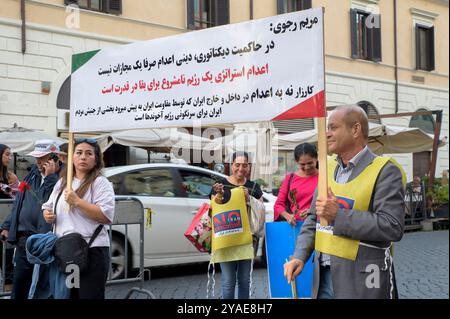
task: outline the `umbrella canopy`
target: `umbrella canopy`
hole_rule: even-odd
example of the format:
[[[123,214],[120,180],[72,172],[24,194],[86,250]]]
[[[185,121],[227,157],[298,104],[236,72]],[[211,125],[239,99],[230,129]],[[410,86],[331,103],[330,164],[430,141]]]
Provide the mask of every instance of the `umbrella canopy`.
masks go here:
[[[96,137],[102,148],[104,150],[114,143],[126,146],[131,146],[143,148],[177,148],[200,149],[211,142],[210,140],[202,137],[180,132],[175,128],[169,128],[165,129],[140,129],[134,130],[116,131],[111,133],[100,135]]]
[[[434,136],[425,132],[418,128],[403,127],[391,125],[384,125],[384,135],[380,136],[373,136],[369,141],[370,147],[376,152],[380,154],[413,153],[432,150],[433,144]],[[439,141],[438,148],[446,145],[444,141]]]
[[[433,146],[433,135],[425,133],[425,132],[418,128],[413,128],[369,123],[369,147],[377,154],[387,154],[408,153],[412,153],[431,150]],[[317,131],[315,130],[310,130],[276,137],[274,143],[281,150],[293,150],[297,144],[308,142],[313,144],[317,143]],[[440,141],[439,147],[443,147],[446,143]]]
[[[43,139],[50,139],[55,141],[59,145],[67,142],[66,140],[35,130],[17,126],[16,122],[12,128],[0,128],[0,143],[8,145],[13,153],[25,154],[33,150],[35,141]]]

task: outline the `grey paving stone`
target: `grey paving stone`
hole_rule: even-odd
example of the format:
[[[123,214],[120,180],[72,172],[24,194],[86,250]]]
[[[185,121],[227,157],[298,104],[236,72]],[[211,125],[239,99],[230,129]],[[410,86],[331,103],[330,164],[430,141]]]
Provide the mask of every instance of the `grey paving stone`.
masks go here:
[[[394,244],[394,261],[399,297],[403,299],[428,299],[432,298],[449,299],[449,231],[440,231],[406,233],[400,242]],[[206,298],[207,276],[207,263],[193,266],[195,272],[185,266],[171,269],[167,275],[157,276],[158,271],[153,270],[152,280],[144,281],[144,288],[150,290],[157,298],[170,299],[202,299]],[[266,269],[256,265],[254,269],[251,293],[251,299],[267,299],[269,295],[267,273]],[[118,285],[108,286],[106,290],[106,296],[110,299],[123,299],[130,288],[140,284],[134,283],[127,283]],[[215,298],[219,298],[220,292],[220,272],[216,268],[215,281]],[[145,295],[133,295],[132,298],[145,299]],[[187,273],[180,275],[183,270]]]

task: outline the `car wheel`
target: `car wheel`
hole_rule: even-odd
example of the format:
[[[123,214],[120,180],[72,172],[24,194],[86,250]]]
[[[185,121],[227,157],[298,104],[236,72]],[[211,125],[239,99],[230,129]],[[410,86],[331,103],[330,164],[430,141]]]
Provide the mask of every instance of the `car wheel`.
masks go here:
[[[113,235],[110,249],[111,251],[111,280],[123,278],[125,277],[125,261],[126,263],[125,254],[125,246],[124,237],[116,235]],[[131,252],[128,250],[129,257]],[[128,267],[131,265],[128,263]]]

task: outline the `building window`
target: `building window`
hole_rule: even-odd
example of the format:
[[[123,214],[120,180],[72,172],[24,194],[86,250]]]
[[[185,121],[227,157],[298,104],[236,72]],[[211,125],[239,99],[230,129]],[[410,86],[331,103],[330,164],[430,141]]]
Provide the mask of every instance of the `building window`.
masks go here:
[[[280,14],[298,11],[304,10],[313,8],[312,7],[312,1],[310,0],[278,0],[277,3],[277,8],[278,14]]]
[[[413,176],[417,176],[422,177],[430,173],[431,154],[430,150],[421,152],[413,153]],[[410,120],[409,127],[416,127],[429,134],[434,134],[435,126],[435,122],[433,116],[430,114],[426,114],[422,115],[418,115],[412,116]],[[422,108],[417,110],[417,112],[428,111],[428,110]]]
[[[416,24],[415,28],[416,48],[416,69],[419,70],[431,71],[435,69],[434,44],[434,27],[432,27]]]
[[[368,117],[375,116],[373,117],[379,116],[379,113],[376,108],[371,102],[365,101],[361,101],[356,104],[364,110]],[[380,118],[372,118],[374,119],[369,119],[369,122],[378,124],[382,124]]]
[[[381,51],[381,16],[378,14],[371,14],[371,13],[356,9],[351,9],[350,15],[351,17],[351,47],[352,51],[351,54],[353,59],[361,59],[379,62],[382,60]]]
[[[202,29],[222,25],[229,24],[229,0],[187,0],[187,13],[188,29],[195,30]]]
[[[429,115],[418,115],[412,116],[410,120],[409,127],[412,127],[419,128],[423,131],[429,134],[434,134],[435,128],[435,122],[433,117],[430,113]],[[427,111],[429,110],[423,109],[418,109],[417,112],[420,112]]]
[[[121,14],[122,8],[122,0],[64,0],[65,5],[69,5],[74,4],[83,9],[102,12],[106,13],[117,14]]]

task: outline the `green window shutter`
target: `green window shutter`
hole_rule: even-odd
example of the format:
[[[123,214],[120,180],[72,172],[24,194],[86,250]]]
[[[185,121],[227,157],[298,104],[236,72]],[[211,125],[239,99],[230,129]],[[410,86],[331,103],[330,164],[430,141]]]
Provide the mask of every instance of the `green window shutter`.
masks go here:
[[[428,67],[428,71],[432,71],[435,70],[435,50],[434,31],[434,26],[429,29],[428,30]]]
[[[313,8],[312,7],[312,0],[302,0],[301,3],[301,10],[305,10]]]
[[[195,0],[186,0],[187,12],[187,29],[194,30],[195,30],[194,13],[194,1],[197,1]]]
[[[285,0],[277,0],[277,14],[281,14],[286,13],[285,4]]]
[[[217,13],[216,20],[216,25],[225,25],[230,23],[230,16],[229,12],[230,12],[229,0],[214,0],[216,1],[215,5],[216,9],[216,15]]]
[[[350,10],[351,30],[351,57],[354,59],[358,59],[359,57],[357,41],[358,41],[357,32],[357,25],[356,21],[357,17],[357,10],[353,9]]]
[[[122,0],[106,0],[105,3],[104,11],[107,13],[115,14],[120,15],[122,12]]]
[[[375,27],[369,28],[367,33],[369,38],[368,40],[368,44],[369,48],[368,47],[370,61],[371,60],[375,62],[381,62],[382,60],[381,41],[381,15],[375,14],[377,15],[373,14],[375,21],[379,21],[379,27]]]
[[[419,25],[416,25],[415,28],[415,37],[416,63],[416,69],[418,70],[422,69],[420,55],[420,29]]]

